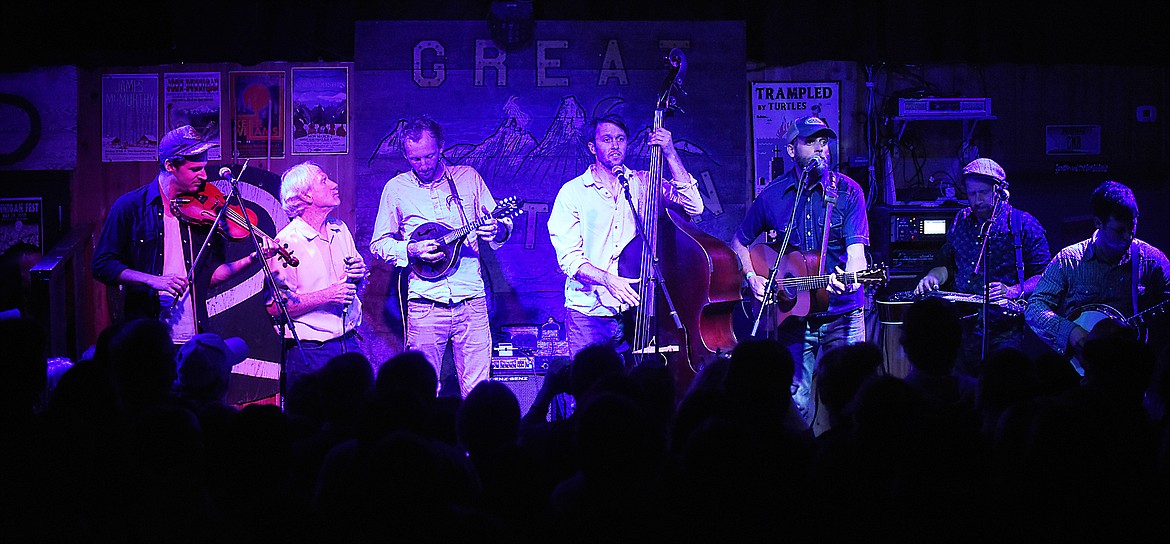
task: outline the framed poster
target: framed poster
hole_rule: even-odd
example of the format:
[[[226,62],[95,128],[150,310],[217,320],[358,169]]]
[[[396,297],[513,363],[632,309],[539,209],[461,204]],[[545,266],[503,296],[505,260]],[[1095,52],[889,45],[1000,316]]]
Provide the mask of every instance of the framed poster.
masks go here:
[[[158,74],[107,74],[102,76],[102,162],[156,161],[158,152],[159,126],[158,99]]]
[[[784,133],[795,119],[811,115],[821,118],[840,136],[840,82],[752,82],[750,111],[752,115],[753,149],[753,197],[774,178],[793,167],[786,151],[788,142],[782,141]],[[838,140],[830,139],[831,168],[836,169],[840,161]]]
[[[292,68],[291,97],[292,155],[315,154],[348,154],[349,131],[348,84],[348,66],[332,67]]]
[[[229,72],[232,117],[233,158],[283,158],[285,134],[284,107],[285,72],[279,71],[264,72]]]
[[[43,243],[42,199],[38,197],[28,197],[26,198],[0,198],[0,253],[5,252],[14,245],[22,243],[31,245],[44,250]]]
[[[217,72],[193,72],[191,73],[167,73],[163,75],[163,102],[164,106],[163,131],[167,132],[175,128],[185,125],[192,125],[205,139],[219,144],[221,140],[221,74]],[[214,147],[208,151],[208,159],[214,161],[222,159],[222,147]]]

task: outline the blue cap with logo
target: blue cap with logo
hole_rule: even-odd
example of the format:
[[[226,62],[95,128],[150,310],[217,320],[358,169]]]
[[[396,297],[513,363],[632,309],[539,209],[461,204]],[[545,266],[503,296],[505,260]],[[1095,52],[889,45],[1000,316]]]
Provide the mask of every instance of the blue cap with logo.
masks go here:
[[[794,120],[785,133],[784,140],[786,143],[790,143],[798,136],[806,138],[825,132],[829,138],[837,138],[836,134],[821,118],[814,116],[806,116]]]

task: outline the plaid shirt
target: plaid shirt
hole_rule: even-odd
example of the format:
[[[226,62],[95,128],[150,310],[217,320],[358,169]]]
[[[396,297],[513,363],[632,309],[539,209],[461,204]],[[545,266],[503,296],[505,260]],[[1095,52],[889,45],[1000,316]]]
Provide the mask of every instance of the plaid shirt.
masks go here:
[[[1134,275],[1132,251],[1127,251],[1118,263],[1108,263],[1098,255],[1092,242],[1096,239],[1097,232],[1092,237],[1061,250],[1047,267],[1031,296],[1025,314],[1026,321],[1042,340],[1060,353],[1066,353],[1069,336],[1075,325],[1068,317],[1075,310],[1087,304],[1106,304],[1126,315],[1134,314],[1132,280]],[[1170,297],[1170,263],[1163,252],[1143,241],[1134,238],[1138,264],[1138,308],[1146,308]]]

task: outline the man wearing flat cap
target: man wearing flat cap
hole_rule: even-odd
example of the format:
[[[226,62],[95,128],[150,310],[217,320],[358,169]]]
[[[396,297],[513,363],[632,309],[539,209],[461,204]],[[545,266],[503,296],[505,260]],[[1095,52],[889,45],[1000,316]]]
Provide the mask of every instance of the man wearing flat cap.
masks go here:
[[[969,206],[958,212],[944,244],[938,252],[930,270],[918,282],[914,293],[922,294],[948,287],[955,292],[988,297],[987,327],[977,319],[964,319],[963,347],[955,370],[973,377],[978,377],[982,359],[996,349],[1009,347],[1029,351],[1024,342],[1027,331],[1022,314],[1017,310],[1032,291],[1050,258],[1050,252],[1044,229],[1032,215],[1014,207],[1008,201],[1010,196],[1009,185],[1004,169],[992,159],[978,157],[963,168],[963,180]],[[978,306],[962,309],[973,317],[983,315]],[[987,236],[986,254],[981,256],[984,232]]]
[[[855,180],[831,169],[830,141],[838,136],[821,118],[810,116],[796,119],[787,127],[783,140],[794,167],[769,183],[753,202],[730,243],[746,273],[746,280],[757,299],[762,299],[770,270],[754,268],[749,247],[763,233],[780,242],[788,234],[785,264],[794,256],[804,270],[786,270],[782,262],[782,275],[805,276],[829,275],[827,305],[811,304],[807,316],[789,315],[772,330],[760,330],[756,333],[772,335],[788,347],[796,362],[792,397],[806,423],[812,424],[815,411],[813,371],[822,354],[830,348],[865,341],[864,292],[857,283],[843,284],[836,274],[863,271],[867,266],[865,247],[870,243],[864,193]],[[807,291],[796,296],[811,296]],[[815,261],[812,267],[802,266]]]
[[[194,271],[192,285],[188,285],[188,273],[206,237],[213,233],[209,228],[182,222],[172,211],[170,204],[178,195],[199,192],[207,180],[207,150],[220,145],[206,139],[190,125],[184,125],[165,134],[159,141],[158,174],[149,182],[120,196],[110,208],[94,252],[92,271],[95,278],[108,286],[122,286],[124,290],[124,319],[157,318],[171,326],[173,343],[181,345],[206,328],[207,315],[205,301],[208,289],[238,273],[257,259],[253,254],[231,263],[224,263],[224,243],[221,235],[212,236]]]

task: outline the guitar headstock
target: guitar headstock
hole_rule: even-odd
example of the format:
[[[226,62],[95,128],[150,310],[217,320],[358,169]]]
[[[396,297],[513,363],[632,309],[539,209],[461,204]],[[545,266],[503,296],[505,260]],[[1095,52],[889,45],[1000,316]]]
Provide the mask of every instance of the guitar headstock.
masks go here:
[[[864,285],[874,285],[878,286],[885,285],[888,281],[888,267],[884,263],[869,266],[866,270],[855,272],[855,282]]]
[[[524,201],[513,195],[497,201],[497,205],[491,216],[497,219],[514,218],[524,213]]]

